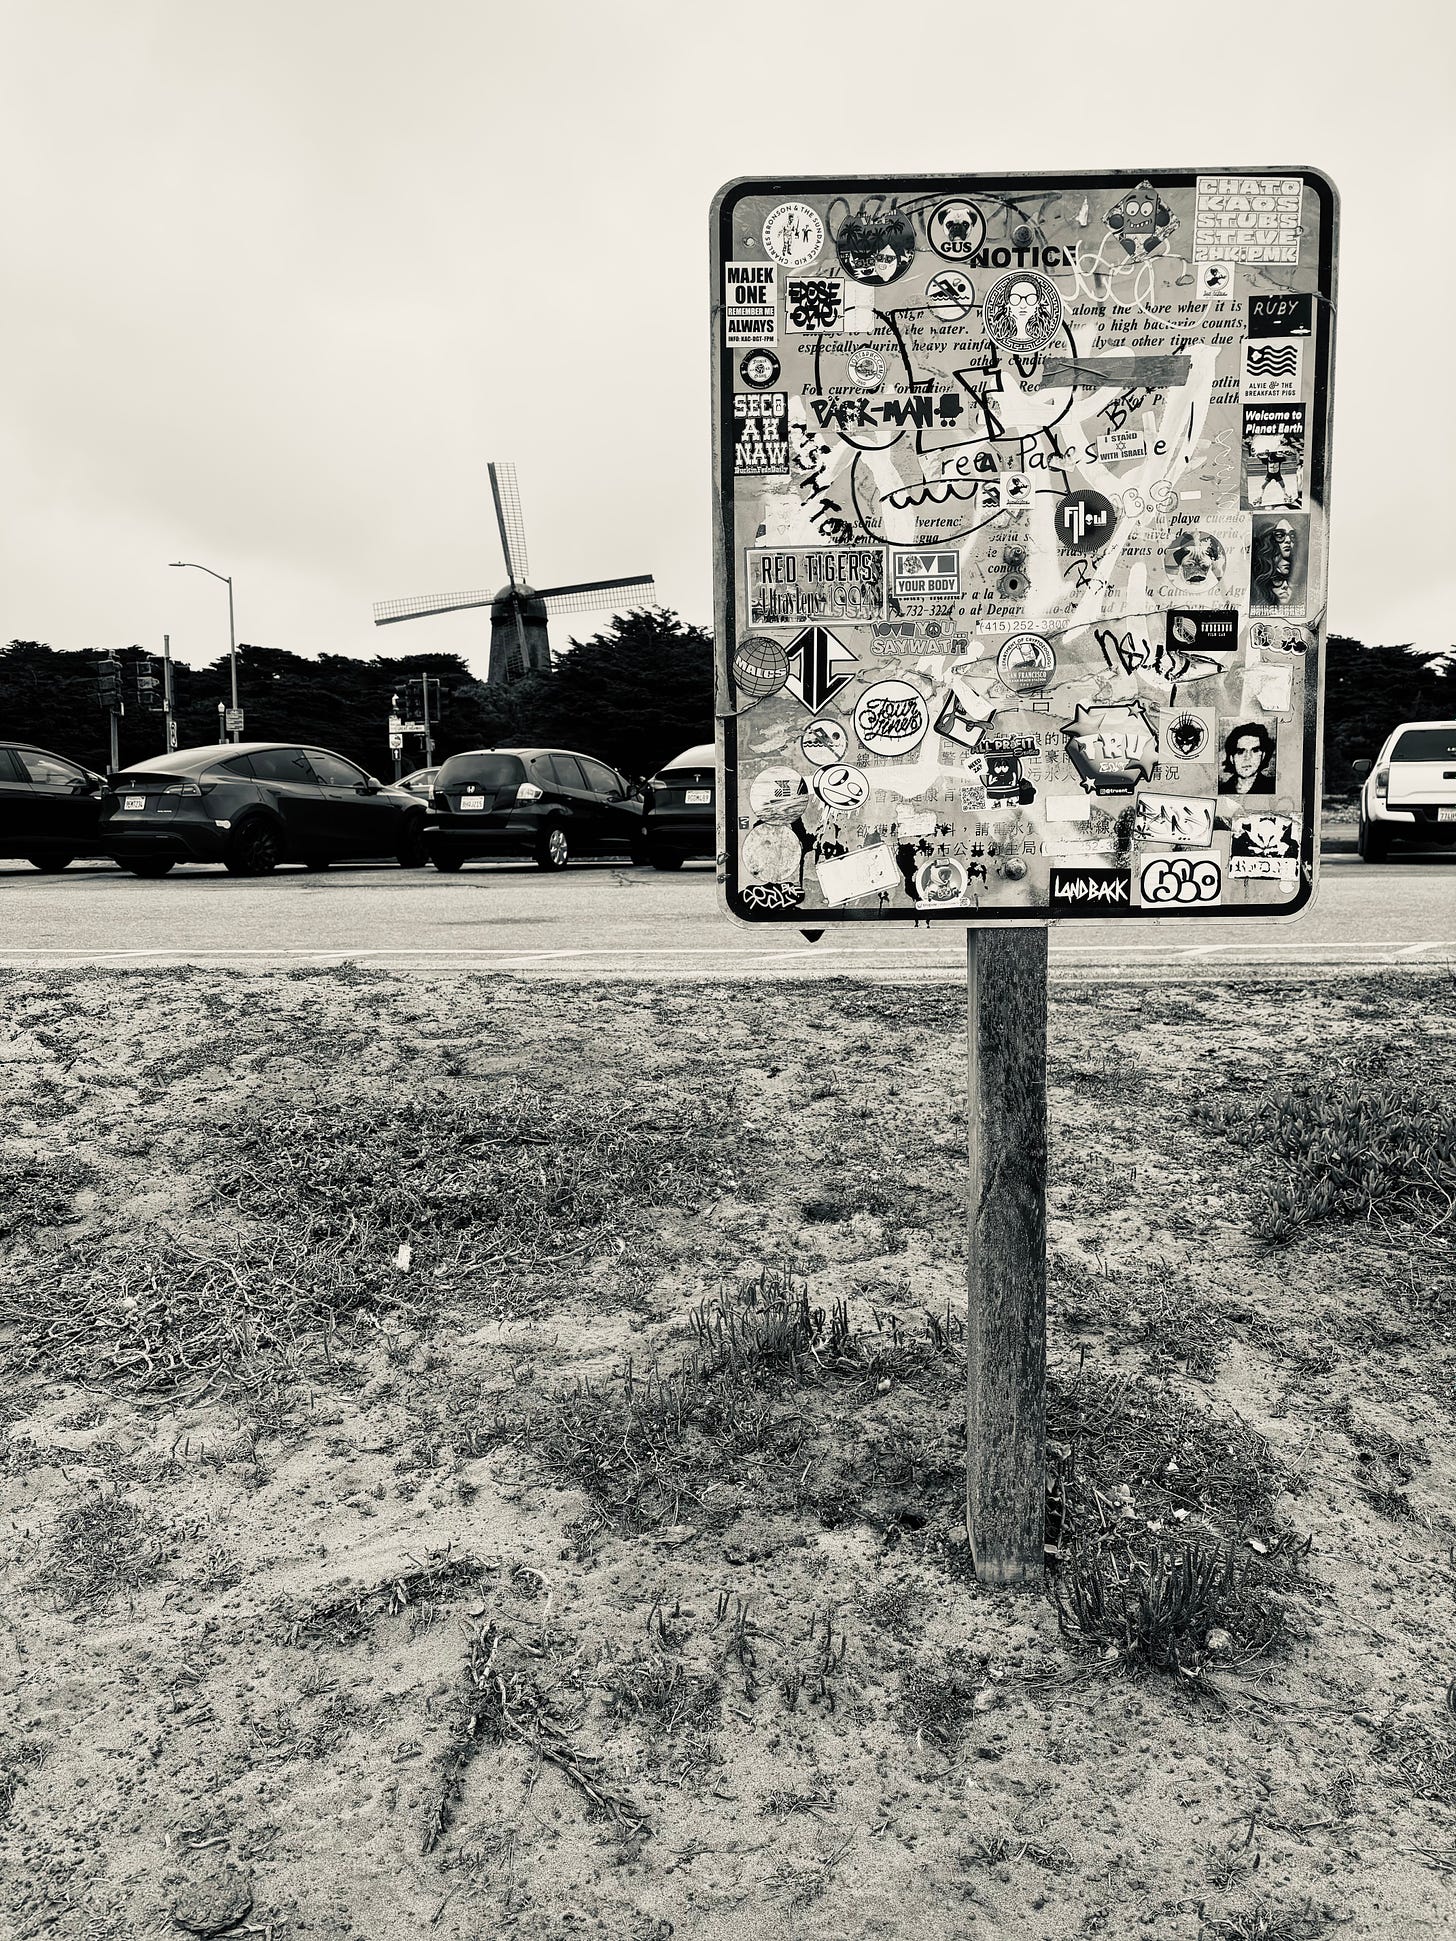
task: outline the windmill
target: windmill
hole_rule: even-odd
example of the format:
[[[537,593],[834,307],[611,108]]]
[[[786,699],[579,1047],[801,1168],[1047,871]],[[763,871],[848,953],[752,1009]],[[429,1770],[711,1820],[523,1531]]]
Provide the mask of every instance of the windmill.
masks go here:
[[[608,609],[619,611],[634,605],[656,606],[655,584],[650,574],[538,590],[529,585],[524,527],[513,463],[489,463],[488,472],[509,584],[493,594],[486,589],[377,602],[373,608],[375,625],[379,626],[472,608],[490,607],[491,637],[487,685],[504,685],[529,672],[550,671],[551,659],[547,628],[548,619],[564,614]]]

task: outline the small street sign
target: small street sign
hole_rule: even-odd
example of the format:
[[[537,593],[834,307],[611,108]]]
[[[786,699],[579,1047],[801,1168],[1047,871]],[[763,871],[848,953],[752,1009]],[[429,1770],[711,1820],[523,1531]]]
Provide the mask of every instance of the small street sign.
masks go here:
[[[224,726],[228,733],[241,733],[244,728],[244,712],[241,708],[237,709],[224,709]]]
[[[388,739],[388,745],[391,750],[399,750],[403,748],[404,742],[403,732],[390,732]]]
[[[1053,922],[1090,916],[1120,923],[1285,920],[1308,906],[1317,880],[1337,193],[1316,169],[1255,167],[1027,176],[739,178],[712,208],[715,551],[720,897],[735,920],[798,928],[814,942],[834,923],[952,923],[966,928],[969,1058],[967,1530],[977,1579],[997,1586],[1040,1581],[1045,1552],[1047,930]]]
[[[425,734],[425,725],[422,721],[410,720],[404,720],[401,725],[402,732],[406,734]]]

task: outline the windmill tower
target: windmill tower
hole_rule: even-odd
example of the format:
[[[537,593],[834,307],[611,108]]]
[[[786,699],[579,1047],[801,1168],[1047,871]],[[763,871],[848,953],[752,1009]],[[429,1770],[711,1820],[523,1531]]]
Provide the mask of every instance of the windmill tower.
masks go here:
[[[524,527],[513,464],[490,462],[488,469],[508,583],[493,594],[486,589],[377,602],[373,608],[375,625],[379,626],[471,608],[490,607],[491,637],[487,685],[505,685],[527,673],[551,670],[547,621],[562,614],[656,605],[655,585],[651,574],[537,590],[529,585]]]

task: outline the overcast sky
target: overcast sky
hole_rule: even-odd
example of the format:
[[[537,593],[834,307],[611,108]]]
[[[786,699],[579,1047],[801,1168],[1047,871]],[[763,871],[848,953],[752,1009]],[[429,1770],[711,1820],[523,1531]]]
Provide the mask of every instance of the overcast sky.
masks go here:
[[[483,672],[489,619],[472,613],[375,630],[374,599],[502,582],[485,461],[516,462],[537,585],[652,571],[665,604],[710,623],[707,208],[721,182],[742,174],[1320,165],[1342,197],[1329,625],[1367,640],[1447,647],[1453,627],[1452,12],[1446,4],[1220,4],[1198,9],[1043,0],[1034,6],[722,6],[641,0],[8,0],[0,33],[4,383],[0,401],[0,635],[96,649],[139,641],[202,663],[227,647],[226,589],[166,562],[195,559],[235,578],[239,639],[310,653],[461,651]]]

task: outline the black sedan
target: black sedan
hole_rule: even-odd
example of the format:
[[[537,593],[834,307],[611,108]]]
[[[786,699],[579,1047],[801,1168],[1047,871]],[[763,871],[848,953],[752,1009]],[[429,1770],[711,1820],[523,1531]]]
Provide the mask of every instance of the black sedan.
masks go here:
[[[106,853],[99,834],[102,819],[112,801],[105,778],[76,763],[29,744],[0,741],[0,856],[24,858],[41,872],[64,870],[78,856]]]
[[[619,772],[592,758],[562,750],[514,747],[468,751],[450,757],[435,776],[425,837],[431,861],[441,871],[457,871],[473,857],[529,856],[544,870],[563,870],[574,856],[626,851],[636,860],[641,854],[643,815],[641,795]]]
[[[393,857],[405,868],[422,867],[425,859],[421,838],[426,812],[416,797],[387,787],[339,755],[316,747],[254,743],[216,745],[180,751],[120,771],[113,779],[116,803],[101,832],[108,851],[122,867],[139,876],[158,877],[178,863],[222,863],[233,874],[257,877],[290,860],[318,870],[339,859]]]
[[[687,858],[715,858],[717,851],[715,808],[715,746],[711,742],[687,749],[651,778],[646,791],[645,848],[647,859],[659,870],[677,870]]]

